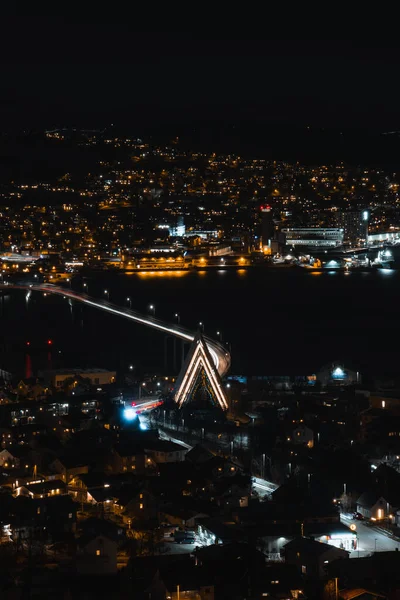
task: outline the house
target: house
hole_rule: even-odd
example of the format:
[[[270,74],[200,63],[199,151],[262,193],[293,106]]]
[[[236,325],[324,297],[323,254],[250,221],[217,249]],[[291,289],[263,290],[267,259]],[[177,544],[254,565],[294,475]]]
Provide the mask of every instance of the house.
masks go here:
[[[61,478],[67,485],[78,475],[87,474],[89,469],[89,463],[80,456],[69,456],[71,457],[58,458],[53,461],[50,465],[50,469],[56,474],[61,476]]]
[[[320,579],[326,577],[326,566],[332,561],[339,559],[346,559],[350,555],[347,551],[319,542],[306,538],[299,538],[291,541],[285,545],[283,550],[286,564],[295,565],[300,573],[307,578],[312,579]]]
[[[267,564],[264,570],[260,570],[254,582],[253,587],[258,595],[253,597],[262,598],[266,597],[270,600],[297,599],[302,597],[303,581],[302,577],[294,565],[276,562]]]
[[[185,456],[185,459],[190,462],[197,465],[203,464],[213,458],[214,455],[206,448],[200,444],[197,444],[187,452]]]
[[[12,444],[15,440],[14,433],[15,435],[15,430],[11,428],[6,428],[0,427],[0,446],[1,448],[5,448],[8,446],[12,445]]]
[[[21,451],[20,453],[21,448],[14,447],[16,448],[9,447],[0,451],[0,467],[5,468],[20,468],[20,459]],[[26,451],[23,452],[26,454]]]
[[[39,499],[68,493],[65,483],[60,480],[52,480],[48,481],[40,480],[34,480],[15,488],[14,493],[17,496],[23,495],[28,496],[34,499]]]
[[[33,539],[38,533],[42,541],[48,540],[53,543],[57,541],[71,540],[75,531],[77,506],[68,495],[61,495],[37,499],[33,499],[28,496],[21,495],[15,498],[9,496],[6,504],[4,497],[2,500],[2,517],[9,525],[12,537],[12,541],[17,542],[23,539]]]
[[[240,508],[248,506],[252,485],[250,476],[239,474],[218,479],[212,486],[212,492],[217,504],[221,506],[240,507]]]
[[[294,444],[298,444],[307,446],[308,448],[312,448],[314,445],[314,434],[312,429],[301,423],[298,427],[293,430],[292,436],[292,440]]]
[[[162,570],[160,576],[166,588],[167,592],[166,597],[172,600],[183,600],[183,598],[189,598],[205,600],[212,600],[216,597],[215,592],[214,577],[213,573],[206,568],[196,566],[193,562],[185,561],[184,565],[177,562],[169,567]]]
[[[78,541],[78,546],[76,560],[76,565],[78,573],[82,575],[95,575],[99,576],[115,574],[117,571],[117,540],[102,534],[95,534],[87,533],[80,537]]]
[[[357,588],[341,589],[339,592],[339,596],[340,600],[387,600],[388,596],[384,595],[365,589],[361,587],[362,588]]]
[[[147,470],[156,470],[156,463],[149,453],[145,451],[142,444],[136,443],[120,443],[114,447],[114,459],[115,471],[120,473],[133,471],[142,474]]]
[[[394,551],[378,552],[371,555],[354,560],[338,560],[331,562],[327,565],[328,575],[331,578],[337,578],[339,583],[339,587],[342,587],[358,589],[362,588],[372,591],[376,591],[391,598],[396,596],[397,590],[400,590],[400,552]]]
[[[151,491],[140,483],[138,484],[126,485],[122,487],[120,491],[116,493],[117,497],[114,506],[114,512],[121,514],[124,521],[129,524],[133,518],[140,520],[148,520],[158,517],[159,501]]]
[[[357,512],[363,515],[363,517],[367,519],[380,520],[387,518],[392,512],[392,508],[387,500],[377,492],[373,491],[369,491],[364,493],[357,499]]]
[[[164,463],[166,462],[171,463],[183,461],[187,452],[187,448],[173,442],[166,440],[146,440],[146,446],[145,450],[150,454],[156,463]]]
[[[208,518],[208,515],[194,508],[187,508],[183,506],[178,506],[174,501],[174,503],[163,507],[160,512],[161,520],[172,525],[182,528],[193,528],[197,526],[197,522],[199,519]]]
[[[40,374],[43,378],[46,384],[52,386],[53,388],[60,389],[70,384],[71,387],[75,387],[81,382],[87,383],[90,385],[99,386],[108,385],[115,382],[116,376],[116,372],[98,368],[85,369],[77,368],[71,369],[61,369],[47,370]]]

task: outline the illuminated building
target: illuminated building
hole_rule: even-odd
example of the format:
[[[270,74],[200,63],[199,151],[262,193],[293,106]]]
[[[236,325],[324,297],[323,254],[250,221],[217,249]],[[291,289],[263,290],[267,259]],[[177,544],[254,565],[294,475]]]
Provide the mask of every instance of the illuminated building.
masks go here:
[[[353,385],[361,382],[361,377],[360,373],[347,369],[340,363],[332,363],[324,366],[316,375],[317,381],[321,383],[322,386],[334,385],[338,386]]]
[[[195,396],[199,387],[203,387],[206,391],[211,401],[215,406],[219,406],[224,411],[228,409],[228,404],[220,376],[215,366],[209,350],[201,334],[198,334],[194,340],[188,355],[176,383],[175,401],[181,409],[189,400]]]
[[[272,209],[270,205],[266,205],[260,207],[261,215],[261,240],[262,248],[270,248],[272,240],[274,236],[274,224],[272,216]]]
[[[337,247],[341,246],[343,243],[343,228],[284,228],[282,231],[286,238],[286,245],[292,247],[297,247],[297,246],[318,248]]]
[[[343,211],[338,213],[337,222],[338,226],[344,230],[344,242],[349,243],[353,245],[357,245],[368,240],[368,231],[369,211],[365,210],[359,210],[357,211]]]

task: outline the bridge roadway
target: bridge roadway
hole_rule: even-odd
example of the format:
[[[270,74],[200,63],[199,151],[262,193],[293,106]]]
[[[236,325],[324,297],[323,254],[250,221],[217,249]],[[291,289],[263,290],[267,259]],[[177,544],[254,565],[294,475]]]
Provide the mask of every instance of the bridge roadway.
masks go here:
[[[185,342],[192,342],[195,337],[194,333],[178,325],[172,325],[153,317],[148,316],[127,308],[122,308],[117,305],[104,300],[96,299],[83,293],[51,284],[10,284],[6,282],[0,285],[0,289],[17,289],[40,292],[63,296],[84,304],[131,320],[135,322],[152,328],[167,334],[181,339]],[[230,354],[222,344],[205,335],[204,337],[216,368],[222,378],[228,372],[231,362]]]

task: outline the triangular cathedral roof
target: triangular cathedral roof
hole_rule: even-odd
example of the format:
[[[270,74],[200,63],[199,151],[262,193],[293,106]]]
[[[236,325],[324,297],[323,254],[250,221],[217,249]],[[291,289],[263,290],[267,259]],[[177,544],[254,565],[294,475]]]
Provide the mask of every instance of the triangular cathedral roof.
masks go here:
[[[215,366],[206,342],[200,332],[196,335],[176,383],[174,399],[180,408],[188,401],[196,385],[197,381],[203,369],[207,377],[214,396],[220,408],[224,411],[228,409],[228,404],[221,378]]]

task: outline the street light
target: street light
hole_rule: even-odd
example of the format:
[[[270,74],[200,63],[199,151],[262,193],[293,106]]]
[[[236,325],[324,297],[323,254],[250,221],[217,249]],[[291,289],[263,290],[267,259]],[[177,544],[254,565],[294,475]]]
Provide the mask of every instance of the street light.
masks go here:
[[[219,341],[222,341],[222,332],[218,331],[216,333],[219,339]]]
[[[129,368],[131,371],[132,371],[134,367],[132,366],[134,365],[130,365]]]
[[[149,309],[153,314],[153,318],[155,315],[155,305],[151,304],[150,306],[149,304]]]
[[[131,310],[132,306],[132,302],[130,297],[127,297],[126,301],[129,303],[129,307]]]
[[[107,299],[108,301],[109,299],[109,292],[108,290],[104,290],[104,295],[106,295]]]
[[[204,332],[204,324],[203,322],[199,322],[199,325],[201,332]]]
[[[176,319],[178,324],[180,324],[180,315],[178,313],[174,313],[176,314],[174,315]]]
[[[85,292],[89,293],[88,292],[88,285],[85,281],[83,284],[83,286],[85,290]],[[108,293],[106,289],[105,292],[106,293]]]

